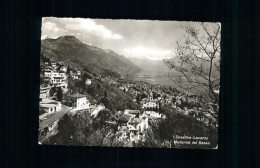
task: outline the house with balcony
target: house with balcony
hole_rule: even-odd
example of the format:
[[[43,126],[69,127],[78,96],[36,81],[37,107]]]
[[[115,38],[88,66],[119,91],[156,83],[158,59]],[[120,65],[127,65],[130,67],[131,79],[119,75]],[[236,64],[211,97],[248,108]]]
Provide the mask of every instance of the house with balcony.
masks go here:
[[[53,71],[51,67],[47,67],[43,69],[43,76],[46,78],[50,78]]]
[[[59,72],[52,72],[50,78],[50,83],[54,85],[60,85],[66,82],[66,78],[67,78],[66,74],[62,72],[61,73]]]
[[[51,87],[49,86],[40,86],[40,98],[46,98],[50,95],[48,95],[48,91],[49,91]]]

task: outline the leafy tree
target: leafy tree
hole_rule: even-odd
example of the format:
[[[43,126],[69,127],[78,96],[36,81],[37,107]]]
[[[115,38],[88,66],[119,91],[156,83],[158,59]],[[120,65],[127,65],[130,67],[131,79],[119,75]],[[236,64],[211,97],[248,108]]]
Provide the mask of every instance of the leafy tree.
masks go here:
[[[67,113],[63,118],[62,117],[58,123],[58,133],[50,139],[49,143],[52,144],[56,143],[57,144],[66,145],[70,144],[70,139],[71,135],[74,135],[76,129],[75,129],[74,125],[71,120],[71,119]]]
[[[58,101],[62,101],[63,97],[63,93],[61,88],[59,88],[61,87],[57,88],[57,99]]]
[[[49,83],[48,81],[45,81],[43,76],[40,76],[40,85],[45,85]]]
[[[185,41],[181,44],[177,41],[177,46],[176,57],[164,60],[165,64],[171,69],[173,69],[181,75],[176,76],[176,74],[173,79],[179,86],[179,87],[189,91],[196,90],[197,94],[201,94],[206,95],[213,101],[218,102],[219,98],[217,94],[214,91],[219,87],[220,75],[220,34],[221,28],[219,23],[212,25],[214,26],[203,23],[200,23],[201,30],[192,26],[186,26],[182,28],[188,33],[184,36]],[[202,91],[200,88],[204,88]],[[204,91],[206,88],[206,94]]]
[[[70,66],[68,66],[67,69],[66,74],[69,75],[71,70],[72,70]]]
[[[107,97],[103,97],[100,101],[100,103],[104,104],[105,107],[109,108],[110,103],[108,98]]]

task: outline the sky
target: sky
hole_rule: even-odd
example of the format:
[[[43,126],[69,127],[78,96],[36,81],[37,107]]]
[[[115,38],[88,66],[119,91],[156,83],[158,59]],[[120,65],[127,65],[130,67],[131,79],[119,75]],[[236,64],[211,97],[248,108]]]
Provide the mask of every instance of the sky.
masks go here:
[[[171,57],[175,54],[177,44],[176,41],[183,42],[185,31],[180,27],[189,25],[197,27],[199,25],[195,22],[166,21],[138,20],[123,20],[101,19],[75,18],[64,18],[46,17],[42,19],[42,32],[41,39],[52,38],[57,38],[61,36],[68,35],[74,36],[86,44],[92,45],[104,49],[109,49],[114,51],[121,55],[128,57],[144,58],[154,60],[159,60],[165,58]]]

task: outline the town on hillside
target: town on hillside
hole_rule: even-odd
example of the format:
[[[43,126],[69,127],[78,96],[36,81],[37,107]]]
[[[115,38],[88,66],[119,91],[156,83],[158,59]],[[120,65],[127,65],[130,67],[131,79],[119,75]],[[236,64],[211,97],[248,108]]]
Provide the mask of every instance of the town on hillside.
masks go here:
[[[42,17],[40,64],[39,111],[38,143],[42,145],[96,146],[117,147],[181,148],[194,149],[218,149],[218,144],[220,81],[220,59],[221,23],[168,21],[111,19],[70,18]]]
[[[88,72],[63,62],[51,60],[41,55],[40,84],[39,115],[39,121],[38,138],[39,144],[75,145],[86,146],[112,146],[135,147],[165,147],[169,148],[176,147],[180,147],[197,148],[196,144],[189,144],[185,141],[177,141],[182,137],[207,137],[207,141],[203,145],[203,140],[198,142],[202,144],[201,148],[208,148],[217,146],[218,113],[219,109],[219,105],[205,100],[201,96],[191,95],[168,86],[154,85],[141,81],[134,81],[128,80],[126,75],[121,75],[121,77],[100,76],[96,76]]]

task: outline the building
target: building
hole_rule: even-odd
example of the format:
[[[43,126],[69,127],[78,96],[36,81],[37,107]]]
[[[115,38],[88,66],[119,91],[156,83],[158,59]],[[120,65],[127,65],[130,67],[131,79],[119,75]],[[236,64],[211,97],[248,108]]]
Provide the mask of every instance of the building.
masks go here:
[[[157,99],[153,99],[153,93],[151,92],[149,93],[148,94],[148,98],[146,98],[142,99],[141,104],[143,109],[145,110],[154,111],[158,111],[159,109],[159,101]]]
[[[128,114],[122,114],[119,119],[118,122],[120,126],[127,126],[127,124],[130,119],[131,117],[132,119],[132,116]]]
[[[52,62],[51,65],[52,67],[56,67],[58,65],[54,62]]]
[[[127,126],[130,132],[144,132],[144,130],[148,128],[148,118],[146,117],[140,118],[136,118],[132,117],[134,118],[130,118],[127,124]]]
[[[79,71],[76,71],[76,75],[81,76],[81,71],[77,70]]]
[[[130,133],[130,138],[129,136],[131,142],[135,141],[136,142],[142,139],[143,139],[144,135],[144,131],[149,128],[148,122],[148,118],[136,118],[132,117],[132,119],[131,117],[127,124],[128,129]]]
[[[70,75],[75,81],[75,79],[79,79],[79,76],[74,73],[71,71],[70,70]]]
[[[60,69],[61,72],[66,72],[67,70],[68,69],[64,66],[61,66]]]
[[[43,69],[43,76],[46,78],[50,78],[53,71],[52,72],[52,68],[48,67],[47,67]]]
[[[50,83],[53,84],[61,84],[65,82],[66,78],[66,74],[62,72],[61,73],[57,72],[52,72],[50,78]]]
[[[152,118],[157,119],[162,118],[162,115],[161,114],[154,111],[145,111],[143,114],[144,117]]]
[[[64,81],[65,83],[65,81],[64,77],[51,77],[50,82],[50,83],[54,85],[57,84],[62,84]]]
[[[44,113],[50,114],[60,110],[61,108],[61,103],[57,101],[54,100],[44,99],[41,101],[40,102],[40,109],[42,109],[46,112]]]
[[[127,114],[132,116],[133,117],[139,117],[140,111],[141,110],[137,110],[125,109],[124,114]]]
[[[125,87],[121,86],[118,86],[118,90],[119,89],[123,91],[125,91]]]
[[[49,91],[51,87],[47,86],[45,87],[40,87],[40,98],[47,98],[49,96],[48,91]]]
[[[77,109],[77,110],[86,109],[90,108],[90,103],[88,99],[87,100],[86,95],[76,94],[72,94],[74,95],[68,95],[67,98],[68,101],[70,106]]]
[[[65,72],[52,72],[51,77],[61,77],[66,78],[66,76]]]
[[[59,67],[57,64],[58,63],[53,62],[52,61],[51,66],[53,69],[53,70],[57,71]]]
[[[98,105],[93,107],[93,105],[90,109],[91,116],[93,116],[95,118],[99,113],[101,111],[105,109],[105,106],[102,104]]]
[[[89,79],[87,78],[85,82],[85,84],[88,85],[86,86],[91,85],[91,79]]]
[[[159,109],[159,101],[155,99],[145,98],[143,100],[142,98],[141,104],[143,109],[146,110],[152,111],[152,110],[154,111],[158,111]]]
[[[177,108],[176,103],[175,101],[173,104],[172,102],[172,108],[175,109]]]
[[[58,132],[58,123],[60,119],[64,117],[65,114],[71,110],[71,109],[72,108],[67,106],[61,105],[56,111],[50,114],[45,115],[44,118],[41,118],[40,116],[38,135],[39,135],[38,137],[39,143],[41,143],[50,137],[54,135]],[[50,100],[45,100],[48,101],[52,101]]]

